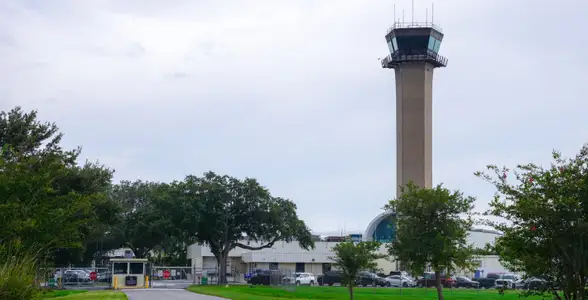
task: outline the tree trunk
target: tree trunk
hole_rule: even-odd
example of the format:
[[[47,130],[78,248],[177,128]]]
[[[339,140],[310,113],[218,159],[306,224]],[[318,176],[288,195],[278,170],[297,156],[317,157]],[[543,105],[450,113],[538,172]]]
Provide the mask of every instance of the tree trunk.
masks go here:
[[[350,300],[353,300],[354,298],[353,289],[353,285],[351,284],[349,284],[348,288],[349,292]]]
[[[435,275],[436,287],[438,296],[438,300],[444,300],[443,292],[441,282],[441,276],[440,271],[435,270]]]
[[[219,255],[219,268],[218,272],[219,276],[219,284],[226,284],[227,282],[226,266],[227,264],[227,255],[225,255],[224,251],[221,251]]]
[[[579,299],[586,299],[586,288],[582,288],[580,289],[579,294]],[[582,273],[581,275],[580,283],[581,288],[582,287],[585,287],[586,285],[586,280]]]

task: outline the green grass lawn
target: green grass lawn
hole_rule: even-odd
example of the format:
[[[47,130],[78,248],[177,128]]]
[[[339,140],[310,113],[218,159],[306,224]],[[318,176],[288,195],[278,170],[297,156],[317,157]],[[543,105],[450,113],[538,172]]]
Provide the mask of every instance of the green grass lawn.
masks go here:
[[[348,289],[341,287],[297,287],[291,291],[284,289],[262,286],[234,285],[229,287],[209,286],[192,286],[187,290],[197,293],[222,297],[235,300],[259,300],[282,299],[349,299]],[[437,299],[436,289],[431,288],[427,289],[421,288],[402,289],[394,288],[356,288],[354,294],[356,300],[381,299]],[[491,299],[510,300],[519,299],[518,293],[514,291],[507,292],[504,296],[499,295],[498,291],[493,289],[487,290],[445,289],[444,294],[446,299],[466,300],[467,299]],[[529,299],[541,299],[539,298],[526,298]]]
[[[117,291],[94,291],[72,290],[58,290],[49,292],[43,294],[42,298],[45,299],[49,298],[53,300],[103,300],[126,300],[127,298],[125,294],[121,292]]]
[[[54,298],[66,296],[76,294],[82,293],[86,293],[88,291],[82,290],[53,290],[44,292],[43,291],[42,298]]]

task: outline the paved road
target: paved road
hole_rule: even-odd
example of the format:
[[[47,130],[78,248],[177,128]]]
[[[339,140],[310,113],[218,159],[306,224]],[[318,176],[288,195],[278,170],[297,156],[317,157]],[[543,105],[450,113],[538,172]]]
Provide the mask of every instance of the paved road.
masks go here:
[[[124,290],[122,291],[127,295],[129,300],[159,300],[163,299],[168,300],[226,300],[218,297],[209,296],[205,295],[197,294],[180,289],[162,289],[152,288],[150,289]]]

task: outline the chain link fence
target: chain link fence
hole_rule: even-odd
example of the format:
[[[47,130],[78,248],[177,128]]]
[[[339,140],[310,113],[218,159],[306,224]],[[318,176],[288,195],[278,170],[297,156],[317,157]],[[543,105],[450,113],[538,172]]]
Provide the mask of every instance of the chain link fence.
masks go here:
[[[195,283],[196,279],[195,273],[193,268],[189,266],[157,266],[151,265],[147,273],[150,278],[150,287],[157,288],[185,288]]]
[[[68,267],[46,268],[40,269],[39,280],[40,286],[49,288],[66,289],[106,289],[110,287],[112,282],[112,275],[110,267],[80,266],[66,266]]]
[[[39,269],[38,280],[38,284],[42,287],[60,289],[84,289],[88,290],[99,289],[106,289],[112,287],[112,269],[109,265],[100,267],[92,266],[73,266]],[[191,266],[159,266],[148,264],[146,267],[146,275],[149,276],[150,287],[159,288],[185,288],[191,285],[216,285],[220,283],[218,267],[208,268],[198,268]],[[232,268],[227,274],[227,284],[244,284],[243,274],[236,268]]]
[[[186,266],[159,266],[151,265],[148,273],[150,276],[151,287],[166,288],[184,288],[190,285],[216,285],[220,284],[219,267],[201,268]],[[244,283],[243,274],[236,268],[232,268],[227,273],[226,284],[235,284]]]

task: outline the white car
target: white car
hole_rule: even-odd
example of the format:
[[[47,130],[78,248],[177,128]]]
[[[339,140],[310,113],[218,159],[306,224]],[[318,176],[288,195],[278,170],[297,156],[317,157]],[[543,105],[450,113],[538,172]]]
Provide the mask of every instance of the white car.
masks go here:
[[[397,275],[392,275],[385,278],[386,282],[386,286],[397,287],[413,287],[417,284],[410,278],[405,276]]]
[[[516,287],[516,282],[511,279],[496,279],[495,284],[495,288],[500,289],[498,288],[511,289],[515,289]]]
[[[521,280],[520,279],[520,276],[516,274],[510,274],[506,273],[508,274],[502,274],[495,282],[495,287],[497,288],[501,288],[501,287],[509,289],[516,289],[517,281]]]
[[[313,274],[309,273],[300,273],[296,272],[298,273],[294,273],[289,277],[285,277],[283,280],[284,283],[293,283],[297,285],[313,285],[317,282],[315,277]]]

